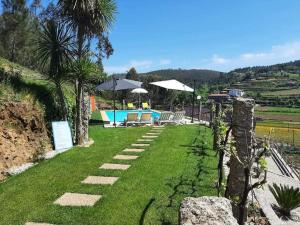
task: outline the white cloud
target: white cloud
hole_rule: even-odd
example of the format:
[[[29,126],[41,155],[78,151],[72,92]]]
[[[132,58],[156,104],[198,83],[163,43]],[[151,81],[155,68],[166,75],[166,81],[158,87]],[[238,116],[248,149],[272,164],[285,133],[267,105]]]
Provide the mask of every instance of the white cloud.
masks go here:
[[[118,73],[123,73],[127,72],[130,68],[134,67],[138,72],[142,71],[146,69],[149,69],[153,64],[154,63],[150,60],[131,60],[127,65],[115,66],[104,66],[104,70],[109,74]]]
[[[159,63],[161,65],[167,65],[171,64],[171,60],[169,59],[161,59]]]
[[[226,58],[221,56],[217,54],[214,54],[206,65],[202,65],[205,67],[211,69],[226,71],[241,67],[256,66],[269,65],[291,61],[300,59],[300,41],[298,42],[293,42],[280,45],[276,45],[271,47],[270,51],[255,52],[251,52],[240,54],[239,56],[231,58]]]

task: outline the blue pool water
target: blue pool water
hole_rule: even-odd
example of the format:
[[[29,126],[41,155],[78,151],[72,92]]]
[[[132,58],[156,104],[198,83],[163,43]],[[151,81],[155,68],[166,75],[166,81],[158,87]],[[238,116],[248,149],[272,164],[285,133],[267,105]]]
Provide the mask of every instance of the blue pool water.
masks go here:
[[[153,120],[156,118],[158,118],[160,114],[159,112],[151,110],[116,110],[116,122],[124,122],[124,121],[127,117],[128,112],[138,112],[140,118],[142,112],[151,112]],[[111,123],[112,122],[114,121],[114,111],[112,110],[106,110],[105,112]]]

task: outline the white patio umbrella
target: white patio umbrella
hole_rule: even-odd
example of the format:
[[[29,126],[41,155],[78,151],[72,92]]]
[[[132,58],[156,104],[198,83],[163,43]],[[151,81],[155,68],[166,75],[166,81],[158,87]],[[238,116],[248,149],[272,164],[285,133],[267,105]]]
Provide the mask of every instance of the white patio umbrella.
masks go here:
[[[154,82],[150,83],[150,84],[165,88],[166,89],[176,90],[189,92],[193,92],[193,96],[192,103],[193,101],[192,110],[192,124],[194,121],[194,108],[195,94],[195,90],[192,88],[174,79],[170,80],[169,80]],[[195,79],[194,81],[194,88],[195,86]]]
[[[153,85],[154,85],[168,89],[177,90],[181,91],[194,92],[194,89],[178,81],[173,79],[174,80],[168,80],[155,82],[149,83]]]
[[[140,98],[140,94],[148,93],[149,92],[145,89],[141,88],[136,88],[132,90],[131,93],[138,93],[139,95],[139,100],[138,105],[140,109],[140,105],[141,99]]]

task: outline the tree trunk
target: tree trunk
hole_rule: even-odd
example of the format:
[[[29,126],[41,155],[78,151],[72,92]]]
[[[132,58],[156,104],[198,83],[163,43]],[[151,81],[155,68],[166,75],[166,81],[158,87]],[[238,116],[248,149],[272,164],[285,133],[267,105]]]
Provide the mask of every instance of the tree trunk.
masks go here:
[[[61,116],[60,114],[62,120],[67,120],[68,118],[68,111],[65,100],[61,84],[60,82],[55,82],[56,87],[56,91],[59,99],[60,104],[60,108],[61,114],[60,112]]]
[[[234,138],[235,142],[236,154],[239,159],[238,161],[235,155],[231,155],[230,162],[230,172],[228,176],[227,185],[225,196],[230,199],[235,199],[239,202],[243,200],[244,195],[245,179],[244,167],[248,164],[248,160],[250,159],[252,151],[253,129],[254,102],[254,100],[252,99],[236,98],[233,103],[232,134]],[[236,210],[234,210],[234,216],[239,219],[239,212]]]
[[[89,137],[88,128],[90,116],[90,103],[89,96],[87,92],[83,90],[82,103],[82,128],[83,132],[82,137],[83,135],[83,141],[84,143],[88,143],[89,141]]]
[[[77,87],[76,104],[76,139],[76,144],[81,145],[83,144],[82,129],[82,118],[81,114],[82,110],[82,104],[81,106],[82,100],[82,82],[81,80],[77,80]]]

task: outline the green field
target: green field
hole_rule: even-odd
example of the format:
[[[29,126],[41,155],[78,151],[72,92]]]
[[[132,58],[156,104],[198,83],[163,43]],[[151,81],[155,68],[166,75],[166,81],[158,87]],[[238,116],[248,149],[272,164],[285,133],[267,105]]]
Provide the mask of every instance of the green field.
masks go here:
[[[216,195],[216,191],[213,187],[217,176],[217,160],[211,148],[212,139],[210,129],[197,126],[171,126],[166,128],[160,136],[146,151],[140,154],[140,158],[130,163],[132,166],[126,171],[119,172],[113,171],[103,171],[98,168],[101,164],[111,162],[121,162],[117,160],[113,160],[113,156],[121,152],[124,148],[128,147],[151,128],[127,128],[105,129],[98,126],[91,126],[90,131],[91,137],[96,141],[90,148],[75,148],[52,159],[45,161],[21,174],[10,178],[5,182],[0,184],[0,224],[11,225],[23,225],[26,221],[43,222],[64,225],[99,225],[172,224],[178,224],[178,208],[181,201],[184,197],[189,196]],[[71,192],[95,194],[103,195],[102,199],[92,207],[61,207],[52,203],[65,192]],[[121,178],[112,186],[89,185],[80,183],[89,175],[109,175],[118,176]]]

